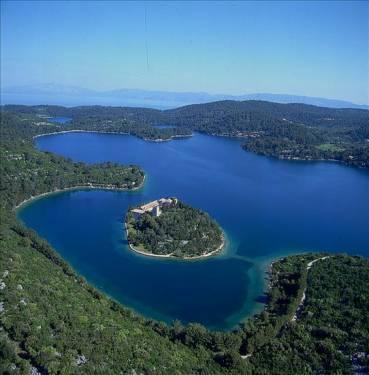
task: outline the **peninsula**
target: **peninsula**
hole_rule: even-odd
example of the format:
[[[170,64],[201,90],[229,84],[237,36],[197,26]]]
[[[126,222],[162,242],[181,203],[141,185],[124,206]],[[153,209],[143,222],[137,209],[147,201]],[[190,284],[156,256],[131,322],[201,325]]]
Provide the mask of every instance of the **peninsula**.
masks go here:
[[[222,231],[218,224],[205,213],[195,208],[189,206],[180,201],[176,198],[162,198],[134,208],[130,209],[126,215],[125,224],[128,242],[131,249],[141,254],[156,257],[173,257],[185,259],[193,259],[211,256],[221,251],[224,246],[224,236]]]

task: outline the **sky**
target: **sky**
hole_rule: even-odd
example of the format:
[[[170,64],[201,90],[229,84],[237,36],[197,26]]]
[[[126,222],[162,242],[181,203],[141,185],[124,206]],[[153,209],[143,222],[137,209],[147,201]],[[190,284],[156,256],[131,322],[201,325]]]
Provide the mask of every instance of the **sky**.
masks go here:
[[[228,94],[261,93],[280,93],[323,97],[346,100],[361,104],[369,104],[369,37],[369,1],[305,1],[186,2],[32,1],[1,1],[1,87],[32,85],[49,83],[75,86],[99,90],[126,88],[173,91],[190,91]]]

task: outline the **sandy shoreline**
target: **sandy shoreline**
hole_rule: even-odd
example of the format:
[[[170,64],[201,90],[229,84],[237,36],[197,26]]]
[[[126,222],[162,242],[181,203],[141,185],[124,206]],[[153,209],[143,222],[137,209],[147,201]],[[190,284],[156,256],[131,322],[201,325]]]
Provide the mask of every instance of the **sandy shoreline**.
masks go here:
[[[119,188],[112,185],[92,185],[94,184],[78,185],[74,186],[60,189],[56,189],[30,197],[24,200],[17,205],[12,209],[16,210],[22,206],[30,202],[41,198],[48,195],[56,194],[62,192],[76,190],[92,190],[96,189],[116,191],[135,191],[140,189],[144,186],[146,175],[144,177],[140,185],[136,187],[132,188]]]
[[[206,254],[192,257],[177,257],[171,254],[167,254],[163,255],[150,253],[140,250],[136,248],[131,244],[129,243],[128,236],[128,230],[126,222],[124,222],[124,227],[126,232],[126,236],[129,248],[133,251],[142,255],[149,257],[164,258],[168,258],[180,260],[196,260],[206,258],[211,256],[215,256],[215,254],[219,252],[224,248],[225,244],[225,236],[222,232],[222,241],[220,245],[214,250]]]

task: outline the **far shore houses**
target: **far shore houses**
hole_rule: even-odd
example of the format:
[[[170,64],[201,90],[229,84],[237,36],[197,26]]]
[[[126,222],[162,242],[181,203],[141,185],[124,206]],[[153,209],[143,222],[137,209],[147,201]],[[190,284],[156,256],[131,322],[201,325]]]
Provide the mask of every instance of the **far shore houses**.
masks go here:
[[[170,206],[177,203],[177,199],[175,198],[160,198],[162,199],[155,200],[131,210],[135,217],[135,219],[138,219],[141,215],[145,213],[149,213],[153,216],[157,217],[160,216],[161,212],[161,208],[166,206]]]

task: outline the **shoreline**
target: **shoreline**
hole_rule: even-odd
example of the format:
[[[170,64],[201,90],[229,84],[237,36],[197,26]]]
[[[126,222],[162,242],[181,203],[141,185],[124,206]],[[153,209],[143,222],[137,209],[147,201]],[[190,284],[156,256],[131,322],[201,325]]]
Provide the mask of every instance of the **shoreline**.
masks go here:
[[[163,142],[170,141],[175,139],[184,138],[188,138],[193,136],[193,134],[185,135],[174,135],[167,139],[165,139],[157,138],[159,139],[142,138],[136,135],[134,135],[128,132],[118,132],[108,131],[88,130],[76,129],[73,129],[69,130],[65,130],[47,133],[44,133],[33,136],[32,139],[36,139],[37,138],[52,135],[54,135],[72,133],[91,133],[104,134],[123,135],[127,135],[134,136],[149,142]]]
[[[34,139],[45,136],[62,134],[71,133],[94,133],[107,134],[126,135],[130,135],[130,133],[118,132],[99,131],[93,130],[71,129],[73,130],[67,130],[52,132],[48,133],[44,133],[33,136],[32,139]]]
[[[65,188],[57,188],[51,191],[50,191],[32,196],[24,200],[12,208],[15,212],[17,210],[21,207],[35,200],[37,200],[48,195],[51,195],[63,192],[77,190],[98,190],[125,191],[136,191],[140,189],[144,186],[146,175],[144,177],[140,185],[136,187],[132,188],[119,188],[112,185],[97,185],[91,184],[81,185],[77,185]]]
[[[174,135],[167,139],[163,139],[161,138],[157,139],[143,138],[144,141],[153,142],[157,142],[157,143],[170,141],[175,139],[188,138],[193,137],[193,134],[188,134],[190,135]]]
[[[222,251],[225,246],[225,236],[222,230],[221,244],[214,250],[206,254],[190,257],[187,256],[183,257],[178,257],[171,255],[174,253],[168,254],[155,254],[146,252],[142,250],[140,250],[136,248],[129,242],[128,237],[128,229],[126,221],[124,221],[124,226],[128,245],[131,250],[137,253],[148,257],[161,258],[168,258],[178,260],[198,260],[209,257],[214,256],[219,252]]]
[[[157,138],[159,139],[142,138],[136,135],[130,133],[124,132],[113,132],[105,131],[89,130],[75,129],[73,130],[65,130],[57,132],[53,132],[40,134],[33,136],[32,139],[34,139],[45,136],[62,134],[71,133],[91,133],[104,134],[123,135],[127,135],[134,136],[145,141],[150,142],[158,143],[171,141],[177,139],[194,137],[193,133],[189,135],[174,135],[167,139]],[[311,158],[289,157],[282,157],[275,155],[269,154],[265,154],[242,147],[245,151],[261,156],[268,157],[279,160],[284,161],[291,161],[318,162],[332,162],[343,165],[349,167],[354,167],[362,169],[368,169],[367,167],[359,165],[353,165],[347,162],[341,160],[333,159],[326,159],[322,158],[316,159]],[[216,137],[220,137],[232,139],[237,139],[242,140],[248,137],[244,137],[209,133],[204,132],[203,134]]]
[[[252,318],[263,311],[267,305],[267,303],[263,301],[255,301],[255,298],[266,295],[271,287],[271,278],[273,265],[282,260],[291,256],[298,256],[311,253],[311,251],[301,251],[297,249],[292,250],[287,250],[264,256],[253,259],[248,257],[241,257],[245,260],[253,265],[250,269],[252,273],[250,277],[252,281],[250,288],[254,290],[256,286],[256,293],[252,293],[245,299],[241,308],[230,315],[227,319],[230,329],[234,329],[238,327],[240,323],[243,323]]]
[[[349,162],[341,160],[328,158],[311,158],[291,157],[287,157],[276,155],[270,154],[266,154],[259,152],[250,150],[246,148],[242,147],[244,151],[249,152],[253,154],[273,159],[282,161],[297,162],[331,162],[340,165],[348,167],[363,169],[369,169],[368,167],[361,165],[350,164]]]
[[[367,166],[352,164],[346,161],[337,159],[325,158],[315,158],[293,157],[294,156],[287,157],[271,154],[266,154],[258,151],[250,150],[244,147],[247,143],[241,146],[244,150],[253,154],[278,160],[285,161],[292,161],[301,162],[299,161],[308,162],[333,162],[344,166],[362,169],[369,169],[369,167]],[[215,133],[199,132],[206,135],[217,137],[220,137],[232,139],[237,139],[243,142],[249,138],[248,136],[241,136],[226,134],[217,134]]]

